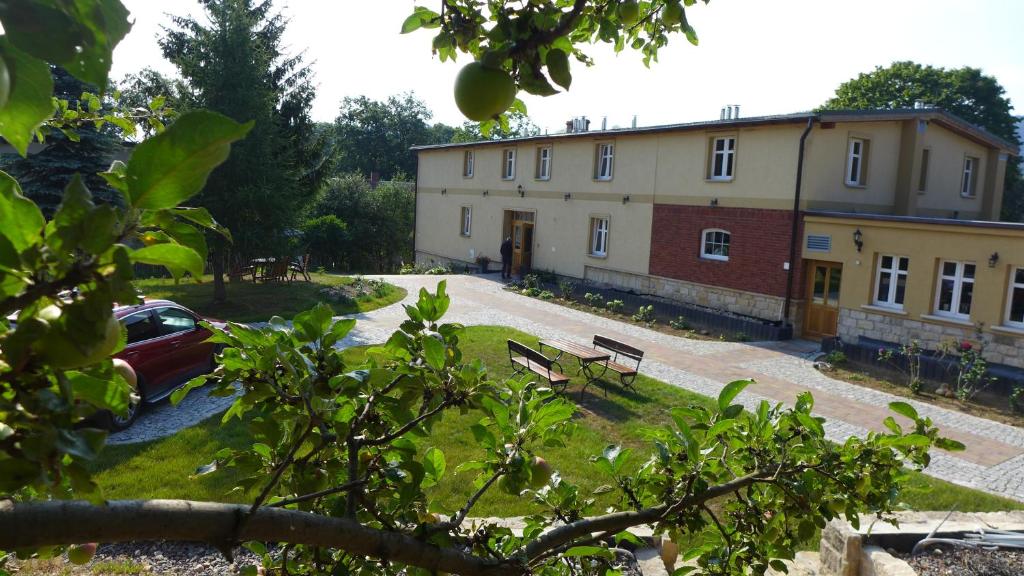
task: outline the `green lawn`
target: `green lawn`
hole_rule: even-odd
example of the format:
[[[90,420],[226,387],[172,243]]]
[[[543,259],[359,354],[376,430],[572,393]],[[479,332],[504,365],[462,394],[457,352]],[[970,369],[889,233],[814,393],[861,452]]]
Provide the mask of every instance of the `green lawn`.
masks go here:
[[[108,498],[185,498],[199,500],[244,501],[248,495],[237,493],[226,495],[232,484],[230,476],[218,472],[195,479],[189,477],[192,471],[213,459],[213,454],[224,445],[241,446],[247,441],[238,421],[224,428],[219,427],[219,416],[169,438],[139,445],[112,446],[105,449],[95,467],[96,479]],[[587,459],[612,442],[635,448],[635,460],[646,458],[649,445],[644,436],[645,429],[669,422],[670,407],[693,403],[710,404],[712,400],[640,375],[636,383],[641,394],[624,393],[616,386],[612,386],[606,399],[600,389],[590,388],[580,402],[579,427],[568,448],[542,449],[542,453],[564,477],[586,489],[592,489],[607,482],[590,465]],[[958,511],[982,511],[1024,509],[1024,504],[964,488],[915,473],[905,494],[906,504],[913,509],[926,510],[947,509],[955,505]],[[469,327],[463,341],[465,356],[482,358],[495,378],[506,378],[511,374],[505,344],[510,337],[532,346],[537,345],[535,337],[510,329],[491,327]],[[425,442],[424,450],[434,444],[445,453],[449,471],[460,462],[477,458],[479,453],[468,427],[480,418],[478,412],[461,415],[453,412],[445,416]],[[502,516],[522,515],[537,510],[528,501],[491,491],[474,507],[474,514]],[[435,493],[446,506],[454,508],[464,503],[472,489],[471,475],[464,476],[448,475]],[[579,383],[575,380],[569,391],[573,400],[578,400]],[[348,356],[356,362],[361,350],[350,350]]]
[[[239,322],[265,321],[275,315],[290,318],[299,312],[309,309],[324,299],[320,294],[321,289],[353,284],[356,278],[313,273],[312,282],[296,281],[292,282],[254,283],[249,280],[227,283],[227,303],[214,303],[212,297],[213,291],[212,276],[205,276],[202,283],[183,281],[176,284],[170,279],[153,279],[137,280],[136,285],[146,297],[172,300],[202,315],[214,318]],[[347,304],[333,303],[333,308],[337,314],[364,312],[385,306],[399,301],[407,295],[404,289],[388,284],[381,294],[375,295],[368,287],[369,293]]]

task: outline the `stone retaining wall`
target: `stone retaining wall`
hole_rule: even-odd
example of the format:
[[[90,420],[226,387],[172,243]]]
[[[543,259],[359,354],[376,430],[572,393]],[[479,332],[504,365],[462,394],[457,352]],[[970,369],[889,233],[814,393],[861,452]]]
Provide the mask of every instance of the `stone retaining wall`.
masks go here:
[[[656,276],[637,274],[589,266],[585,268],[585,281],[644,294],[650,294],[680,302],[775,322],[781,318],[784,307],[784,298],[780,297]],[[802,305],[795,300],[790,308],[795,332],[799,332],[802,316]]]
[[[839,312],[838,334],[841,339],[855,343],[861,336],[885,342],[902,344],[917,340],[924,349],[937,350],[945,343],[966,340],[977,343],[976,327],[927,321],[910,317],[883,313],[865,309],[841,308]],[[1001,364],[1024,369],[1024,336],[1016,336],[996,333],[986,329],[982,334],[985,360],[990,363]]]

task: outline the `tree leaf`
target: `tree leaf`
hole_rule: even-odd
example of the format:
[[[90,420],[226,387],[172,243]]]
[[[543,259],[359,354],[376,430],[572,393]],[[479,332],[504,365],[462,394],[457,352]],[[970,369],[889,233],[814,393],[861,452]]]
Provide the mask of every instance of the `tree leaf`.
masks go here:
[[[443,452],[435,447],[431,447],[424,455],[423,465],[426,476],[430,481],[430,485],[434,485],[440,481],[444,474],[446,469],[446,464]]]
[[[578,557],[597,556],[610,557],[612,553],[606,548],[598,546],[575,546],[570,548],[561,554],[564,557]]]
[[[0,220],[3,224],[0,233],[7,239],[18,254],[37,242],[45,225],[45,219],[35,203],[25,197],[17,181],[5,172],[0,171]]]
[[[0,111],[0,135],[10,143],[22,157],[27,156],[27,149],[37,129],[53,114],[54,106],[52,97],[53,89],[53,81],[49,67],[45,62],[28,55],[13,47],[8,40],[0,36],[0,56],[6,63],[11,79],[10,95],[6,104]]]
[[[65,373],[71,385],[72,391],[76,399],[84,401],[98,408],[108,410],[120,415],[126,415],[128,406],[129,392],[128,386],[123,379],[119,378],[112,380],[104,380],[76,371]]]
[[[129,160],[127,171],[128,183],[132,206],[136,208],[157,209],[173,208],[200,191],[203,187],[211,171],[224,161],[230,153],[230,144],[244,137],[254,125],[252,121],[242,125],[222,115],[203,110],[198,110],[183,115],[164,132],[139,144]]]
[[[568,56],[565,51],[556,48],[549,51],[546,57],[546,62],[549,74],[552,80],[557,84],[567,90],[569,89],[572,80],[569,63]]]
[[[400,34],[406,34],[412,32],[422,27],[423,21],[418,13],[413,13],[405,19],[402,25]]]
[[[889,408],[893,411],[910,419],[916,421],[919,417],[918,412],[910,404],[900,401],[889,403]]]
[[[170,401],[173,406],[177,406],[191,390],[204,386],[206,384],[208,376],[206,375],[202,375],[191,380],[183,386],[172,393],[170,397]]]
[[[736,396],[755,381],[748,379],[738,380],[728,383],[719,394],[718,401],[719,410],[722,411],[726,410],[732,403]]]
[[[232,237],[230,231],[226,228],[220,225],[212,216],[206,208],[200,207],[180,207],[173,208],[169,211],[176,216],[190,221],[202,227],[220,234],[225,237],[228,241],[232,241]]]
[[[180,278],[183,271],[187,271],[197,278],[202,277],[205,263],[196,251],[188,247],[179,244],[165,243],[145,247],[132,252],[130,258],[134,262],[157,265],[166,267],[175,278]]]
[[[445,349],[443,344],[434,338],[426,335],[422,340],[424,358],[431,367],[436,370],[443,370],[445,362]]]
[[[935,439],[934,444],[937,448],[952,452],[965,450],[966,446],[961,442],[948,438],[942,437]]]

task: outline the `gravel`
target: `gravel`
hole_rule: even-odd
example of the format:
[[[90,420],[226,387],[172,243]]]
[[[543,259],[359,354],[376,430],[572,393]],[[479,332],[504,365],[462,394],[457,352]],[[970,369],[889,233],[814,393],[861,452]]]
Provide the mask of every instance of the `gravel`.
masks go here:
[[[965,549],[937,550],[927,553],[905,558],[920,576],[1021,576],[1024,572],[1024,551]]]
[[[234,563],[230,562],[216,549],[208,545],[184,542],[165,542],[137,542],[103,545],[99,547],[94,561],[128,559],[140,565],[150,572],[161,575],[235,575],[246,565],[258,564],[259,558],[245,548],[237,548],[233,551]]]

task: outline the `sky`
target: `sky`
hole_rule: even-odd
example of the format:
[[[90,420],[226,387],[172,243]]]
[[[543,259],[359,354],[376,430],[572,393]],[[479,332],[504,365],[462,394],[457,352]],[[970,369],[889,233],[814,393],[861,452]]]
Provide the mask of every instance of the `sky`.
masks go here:
[[[639,126],[716,119],[724,105],[739,105],[742,117],[806,111],[823,103],[842,82],[880,65],[903,59],[943,67],[974,66],[997,78],[1016,107],[1014,114],[1024,116],[1024,37],[1017,28],[1024,19],[1024,0],[714,0],[687,8],[687,17],[700,36],[700,46],[691,46],[682,35],[674,35],[649,70],[643,66],[640,53],[626,50],[617,55],[606,45],[586,45],[585,50],[597,62],[589,69],[574,61],[571,91],[544,98],[521,94],[535,123],[543,129],[564,129],[566,119],[587,115],[597,128],[605,117],[609,126],[628,126],[636,114]],[[442,64],[430,51],[433,30],[399,35],[400,25],[417,3],[438,10],[441,0],[278,0],[276,5],[290,20],[284,40],[290,53],[304,52],[316,75],[317,94],[311,114],[318,121],[333,121],[343,97],[364,95],[377,100],[410,90],[434,112],[433,120],[459,126],[464,120],[453,101],[453,81],[460,67],[471,60],[468,55]],[[163,59],[156,40],[172,15],[199,14],[195,0],[123,0],[134,20],[133,30],[115,51],[112,74],[115,79],[149,65],[172,76],[176,69]]]

